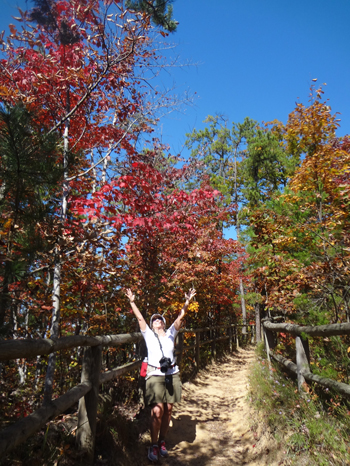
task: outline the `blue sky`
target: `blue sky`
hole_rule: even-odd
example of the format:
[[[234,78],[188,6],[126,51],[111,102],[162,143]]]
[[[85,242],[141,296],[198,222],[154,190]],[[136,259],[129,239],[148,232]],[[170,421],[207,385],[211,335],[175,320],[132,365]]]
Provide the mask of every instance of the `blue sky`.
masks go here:
[[[162,141],[170,143],[174,152],[182,152],[186,133],[204,126],[202,122],[208,114],[223,113],[232,122],[242,122],[247,115],[260,122],[276,119],[286,122],[289,114],[295,107],[296,102],[308,103],[312,79],[317,79],[317,85],[325,82],[324,91],[333,112],[340,112],[341,126],[337,134],[341,136],[350,133],[350,0],[291,0],[219,0],[215,2],[207,0],[175,0],[174,5],[174,16],[179,22],[178,30],[171,38],[179,44],[176,51],[184,62],[188,60],[200,63],[196,66],[174,70],[172,79],[182,89],[188,88],[198,94],[194,108],[187,108],[185,114],[173,114],[162,122]],[[227,237],[235,237],[233,228],[226,232]]]
[[[184,61],[188,60],[200,63],[196,66],[174,70],[173,77],[178,86],[197,92],[196,105],[181,115],[172,115],[163,122],[163,140],[170,143],[174,151],[180,151],[185,141],[185,133],[203,126],[202,122],[208,114],[224,113],[230,121],[241,122],[248,116],[260,122],[276,119],[286,122],[288,115],[294,108],[297,101],[308,103],[312,79],[318,78],[317,84],[328,83],[323,89],[333,111],[341,113],[341,126],[338,135],[350,133],[350,50],[350,0],[296,0],[292,2],[283,0],[219,0],[215,2],[207,0],[174,0],[174,16],[179,22],[178,30],[171,38],[178,43],[177,52]]]
[[[212,0],[174,0],[174,18],[179,22],[178,31],[170,36],[171,41],[178,44],[174,52],[185,63],[189,61],[197,65],[172,69],[163,79],[164,86],[170,87],[175,84],[179,95],[186,90],[196,94],[195,105],[184,109],[183,113],[173,113],[161,122],[160,130],[163,142],[169,144],[174,154],[183,151],[186,133],[204,126],[202,122],[208,114],[223,113],[230,121],[241,122],[248,116],[260,122],[276,119],[286,122],[297,101],[307,104],[312,79],[318,78],[317,84],[327,83],[324,89],[332,110],[340,113],[341,127],[337,134],[341,136],[350,132],[350,26],[350,0],[293,0]],[[17,3],[24,9],[26,2],[22,0],[0,0],[1,11],[0,30],[4,29],[12,20],[11,15],[17,15],[15,7]]]

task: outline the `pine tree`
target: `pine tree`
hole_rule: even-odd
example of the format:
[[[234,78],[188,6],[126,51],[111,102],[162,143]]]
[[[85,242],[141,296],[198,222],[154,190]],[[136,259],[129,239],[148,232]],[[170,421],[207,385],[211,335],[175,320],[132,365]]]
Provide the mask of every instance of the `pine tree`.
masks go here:
[[[7,316],[10,306],[10,300],[8,296],[8,289],[10,284],[21,278],[29,271],[38,252],[45,250],[47,243],[38,232],[37,224],[53,216],[56,206],[57,184],[62,175],[62,168],[60,164],[61,155],[55,134],[47,135],[37,124],[35,116],[27,111],[21,104],[15,107],[1,107],[0,112],[0,169],[1,173],[0,208],[2,227],[0,248],[1,248],[0,277],[2,277],[0,299],[0,329],[5,321],[10,322]]]
[[[173,0],[128,0],[126,3],[126,7],[133,10],[145,12],[145,13],[150,15],[155,26],[159,26],[165,30],[170,32],[174,32],[177,28],[178,22],[173,19],[173,8],[171,4]]]

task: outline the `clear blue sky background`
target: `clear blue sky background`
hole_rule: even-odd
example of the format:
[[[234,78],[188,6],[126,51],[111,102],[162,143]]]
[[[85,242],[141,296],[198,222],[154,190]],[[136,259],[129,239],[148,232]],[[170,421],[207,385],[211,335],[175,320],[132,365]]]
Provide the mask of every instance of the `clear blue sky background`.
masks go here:
[[[260,122],[276,119],[286,122],[288,115],[294,108],[297,101],[307,104],[313,78],[318,78],[317,84],[326,83],[325,94],[333,111],[341,114],[341,129],[337,132],[340,136],[350,133],[350,0],[344,0],[222,0],[174,0],[174,18],[179,22],[178,31],[170,36],[171,41],[178,44],[175,52],[182,62],[189,61],[198,65],[173,69],[164,78],[164,85],[169,87],[175,84],[179,95],[186,90],[197,94],[194,106],[186,108],[183,113],[173,113],[162,121],[160,128],[163,142],[170,144],[172,151],[178,153],[182,151],[186,133],[204,126],[202,122],[208,114],[223,113],[230,121],[241,122],[248,116]],[[25,0],[0,0],[1,11],[0,30],[5,29],[16,13],[15,7],[17,3],[25,10]],[[33,3],[27,2],[29,8]]]
[[[286,122],[297,101],[307,104],[313,79],[318,78],[317,84],[328,83],[323,89],[333,111],[341,113],[341,127],[338,134],[343,135],[350,131],[350,0],[293,0],[216,0],[175,0],[174,5],[174,16],[179,22],[178,30],[171,38],[179,43],[177,51],[184,61],[188,59],[199,64],[198,66],[174,70],[174,79],[177,84],[196,92],[198,96],[195,107],[187,110],[184,115],[173,115],[163,122],[163,140],[170,142],[175,151],[180,151],[185,140],[185,133],[203,126],[202,122],[208,114],[223,113],[233,122],[242,122],[246,115],[260,122],[276,119]]]
[[[243,0],[175,0],[174,5],[174,16],[179,22],[178,30],[171,38],[178,43],[177,52],[184,61],[198,62],[199,66],[178,69],[173,71],[174,82],[184,89],[188,88],[198,94],[194,107],[186,109],[184,114],[173,114],[162,122],[162,140],[169,143],[175,152],[181,152],[186,138],[184,133],[204,127],[203,121],[208,114],[223,113],[232,122],[242,122],[247,115],[260,122],[276,119],[286,122],[289,114],[295,107],[296,102],[308,103],[312,79],[318,78],[316,85],[326,83],[324,96],[328,99],[333,112],[340,112],[341,126],[338,132],[339,137],[350,132],[350,0]],[[226,236],[236,237],[232,229],[226,232]]]

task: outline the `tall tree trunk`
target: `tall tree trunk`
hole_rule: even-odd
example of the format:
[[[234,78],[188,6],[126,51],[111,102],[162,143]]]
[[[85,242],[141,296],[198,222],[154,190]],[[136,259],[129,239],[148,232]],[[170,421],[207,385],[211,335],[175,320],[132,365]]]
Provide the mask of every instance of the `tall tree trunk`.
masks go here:
[[[113,148],[113,144],[109,144],[108,152],[107,153],[108,155],[104,158],[103,162],[101,178],[101,183],[103,186],[106,182],[107,178],[107,169],[109,158],[109,154],[112,152]],[[113,127],[116,127],[118,119],[117,114],[117,112],[115,112],[112,124]],[[96,181],[96,176],[95,176],[94,178]],[[96,175],[96,172],[95,170],[95,175]],[[93,164],[93,159],[92,162]]]
[[[53,276],[53,290],[52,303],[53,307],[50,334],[50,338],[55,339],[59,338],[60,320],[60,300],[61,278],[61,272],[62,268],[61,263],[61,255],[58,247],[56,247],[55,254],[55,262]],[[61,204],[61,219],[62,223],[67,219],[68,192],[69,184],[67,180],[68,176],[68,171],[69,127],[69,120],[67,120],[65,124],[64,139],[64,173],[63,190]],[[43,402],[47,403],[51,401],[53,388],[54,376],[56,361],[56,353],[51,353],[49,357],[44,390],[44,398]],[[67,91],[67,97],[69,97],[69,91]]]
[[[236,231],[237,241],[241,240],[240,239],[240,227],[238,211],[238,200],[237,179],[237,146],[234,154],[234,182],[235,198],[235,202],[237,207],[236,214]],[[239,290],[241,299],[242,321],[243,321],[242,334],[246,334],[247,332],[246,323],[247,325],[246,308],[244,289],[242,277],[239,280]]]
[[[2,289],[0,293],[0,329],[4,328],[6,317],[6,315],[10,307],[9,286],[10,283],[11,267],[10,261],[5,261],[5,268],[2,285]]]
[[[345,307],[346,315],[346,321],[349,322],[350,322],[350,312],[348,298],[348,292],[347,290],[343,288],[342,291],[343,298]]]
[[[27,373],[27,366],[26,359],[22,358],[18,358],[20,359],[16,359],[16,363],[18,371],[19,377],[19,385],[23,385],[26,381]],[[13,339],[18,339],[18,313],[19,311],[17,302],[12,302],[12,310],[13,332]],[[29,312],[26,308],[25,319],[25,330],[24,337],[27,337],[28,333]]]
[[[8,304],[8,279],[6,271],[7,271],[9,263],[6,260],[5,265],[5,272],[2,284],[2,289],[0,293],[0,328],[1,330],[3,326],[5,322],[5,320],[6,312]],[[4,197],[5,189],[5,183],[3,182],[0,188],[0,201],[3,201]]]
[[[242,315],[243,325],[242,330],[242,334],[246,334],[247,332],[247,330],[246,323],[247,325],[246,309],[245,297],[244,290],[243,282],[241,278],[240,277],[239,283],[240,291],[241,303]]]
[[[56,252],[56,257],[53,278],[53,308],[51,325],[50,336],[51,339],[56,339],[59,335],[60,305],[60,293],[61,273],[61,269],[60,258],[58,252]],[[56,352],[50,354],[48,364],[45,381],[44,396],[44,403],[47,403],[51,401],[53,388],[54,375],[56,362]]]

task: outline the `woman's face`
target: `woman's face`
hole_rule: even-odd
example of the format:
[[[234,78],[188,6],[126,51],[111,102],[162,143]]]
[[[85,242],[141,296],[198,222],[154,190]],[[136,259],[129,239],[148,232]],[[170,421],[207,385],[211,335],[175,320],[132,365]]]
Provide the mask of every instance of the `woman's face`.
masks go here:
[[[160,317],[155,317],[152,321],[152,327],[155,329],[164,329],[165,327],[165,325],[163,321]]]

